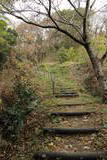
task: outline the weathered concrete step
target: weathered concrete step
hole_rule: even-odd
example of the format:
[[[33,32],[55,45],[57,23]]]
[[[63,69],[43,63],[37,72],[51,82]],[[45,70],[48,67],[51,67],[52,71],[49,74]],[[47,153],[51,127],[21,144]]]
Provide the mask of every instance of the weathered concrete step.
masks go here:
[[[51,113],[51,116],[80,116],[89,115],[93,113],[95,114],[95,112],[55,112]]]
[[[57,98],[68,97],[79,97],[79,94],[75,93],[69,94],[71,93],[67,94],[63,93],[61,94],[55,94],[56,99]]]
[[[64,160],[107,160],[107,152],[79,152],[71,153],[55,152],[38,152],[40,153],[35,153],[35,155],[33,157],[34,160],[59,160],[57,159]]]
[[[46,133],[53,134],[60,134],[64,135],[79,134],[87,134],[96,133],[100,131],[100,128],[43,128],[43,133],[46,134]]]

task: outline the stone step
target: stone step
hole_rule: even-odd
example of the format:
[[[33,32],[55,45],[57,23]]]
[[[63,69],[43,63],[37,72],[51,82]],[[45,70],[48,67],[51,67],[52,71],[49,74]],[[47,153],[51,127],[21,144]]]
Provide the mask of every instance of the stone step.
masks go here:
[[[107,160],[107,152],[78,152],[72,153],[56,152],[38,152],[40,153],[35,153],[33,157],[34,160],[60,160],[58,159],[63,160]]]
[[[51,113],[51,116],[82,116],[89,115],[93,113],[96,113],[94,112],[55,112]]]
[[[96,133],[100,131],[100,128],[43,128],[43,133],[45,134],[49,134],[47,133],[52,134],[66,135],[77,134],[89,134]]]

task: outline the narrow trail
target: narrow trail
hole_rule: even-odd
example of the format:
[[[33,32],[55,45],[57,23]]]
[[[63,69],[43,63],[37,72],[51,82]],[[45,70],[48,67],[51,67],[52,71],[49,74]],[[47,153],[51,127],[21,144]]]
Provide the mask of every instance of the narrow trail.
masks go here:
[[[61,96],[60,95],[56,97],[58,97],[60,102],[60,98],[64,99],[65,105],[64,103],[50,109],[49,118],[48,123],[44,126],[43,130],[44,138],[42,145],[45,150],[35,153],[34,158],[36,160],[65,160],[98,160],[96,159],[106,160],[107,158],[107,154],[106,150],[99,148],[96,144],[96,142],[103,127],[101,118],[101,114],[98,112],[97,107],[92,107],[92,104],[85,104],[83,105],[78,103],[77,98],[73,98],[75,102],[75,104],[77,103],[78,105],[67,105],[69,100],[69,97],[68,99],[66,94],[66,96]]]
[[[96,100],[96,97],[90,96],[84,88],[81,78],[78,74],[77,70],[74,65],[61,66],[55,65],[57,66],[48,66],[50,72],[53,73],[53,77],[51,77],[52,82],[55,81],[55,83],[50,83],[50,92],[48,92],[47,83],[45,88],[48,93],[46,98],[48,99],[43,105],[43,123],[40,129],[42,129],[42,133],[40,131],[39,144],[36,148],[36,150],[33,155],[33,160],[107,160],[107,150],[105,139],[102,133],[103,127],[104,125],[102,119],[102,115],[99,101]],[[45,108],[44,104],[48,104]],[[104,140],[100,145],[102,139]],[[48,86],[50,81],[48,80]],[[41,114],[40,116],[41,120],[42,118]],[[53,97],[52,92],[54,95]],[[55,84],[55,88],[54,87]]]

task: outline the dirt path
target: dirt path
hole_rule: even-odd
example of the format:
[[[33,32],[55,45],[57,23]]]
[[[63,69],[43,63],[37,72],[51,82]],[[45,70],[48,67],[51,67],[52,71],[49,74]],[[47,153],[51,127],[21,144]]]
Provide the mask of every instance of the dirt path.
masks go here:
[[[99,147],[99,139],[99,137],[101,141],[101,131],[97,132],[99,133],[86,133],[88,134],[82,133],[83,134],[80,133],[68,135],[64,134],[63,135],[59,134],[54,134],[56,133],[51,134],[51,133],[45,135],[41,144],[42,146],[42,150],[39,152],[44,152],[65,153],[92,152],[102,152],[107,150],[107,148],[103,148]],[[79,116],[49,116],[48,120],[44,127],[50,128],[63,129],[65,128],[70,129],[75,128],[73,129],[80,128],[101,128],[103,127],[101,114],[98,109],[97,105],[93,107],[92,104],[81,105],[73,106],[66,106],[62,104],[62,106],[55,106],[51,108],[48,114],[49,115],[53,112],[63,112],[67,113],[72,112],[85,112],[83,111],[95,112],[89,115]],[[69,99],[65,98],[67,99],[64,100],[65,104],[68,103]],[[50,155],[50,160],[51,160],[52,157]],[[77,100],[75,103],[76,104]]]
[[[38,156],[33,159],[36,160],[63,160],[72,160],[70,159],[77,160],[83,160],[84,154],[84,153],[89,152],[89,153],[94,152],[93,154],[88,154],[88,158],[85,156],[84,160],[95,160],[99,159],[98,154],[96,156],[96,153],[107,151],[107,129],[102,129],[98,132],[89,134],[84,134],[82,133],[65,135],[59,134],[54,134],[49,133],[47,134],[43,134],[43,128],[57,128],[61,129],[65,128],[69,129],[88,128],[99,128],[103,127],[105,122],[107,122],[107,105],[101,104],[99,97],[91,96],[82,86],[80,82],[80,77],[76,77],[76,75],[73,75],[75,69],[71,67],[62,68],[65,72],[64,77],[60,72],[60,68],[56,71],[57,67],[56,65],[54,69],[53,67],[50,69],[55,71],[58,76],[57,81],[56,88],[57,86],[57,91],[61,92],[60,87],[66,86],[71,88],[79,93],[79,97],[73,98],[57,98],[53,97],[51,84],[49,78],[43,78],[41,82],[42,92],[45,97],[41,105],[36,108],[34,112],[29,116],[25,125],[25,128],[23,132],[20,140],[17,145],[9,145],[8,144],[5,154],[3,150],[3,155],[6,155],[6,158],[3,157],[3,160],[7,160],[7,156],[12,157],[8,160],[31,160],[34,154]],[[54,112],[63,112],[67,113],[78,112],[95,112],[89,115],[79,116],[50,116]],[[8,151],[9,147],[10,146],[10,151]],[[102,112],[104,108],[105,112]],[[75,153],[77,155],[71,155]],[[46,156],[48,152],[48,157]],[[81,77],[84,74],[82,73]],[[107,124],[105,123],[106,127]],[[72,68],[72,73],[71,71]]]

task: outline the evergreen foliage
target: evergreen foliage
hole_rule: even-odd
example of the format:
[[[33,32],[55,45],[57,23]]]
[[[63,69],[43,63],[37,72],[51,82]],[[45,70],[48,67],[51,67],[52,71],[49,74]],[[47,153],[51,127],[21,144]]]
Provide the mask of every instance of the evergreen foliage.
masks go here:
[[[2,17],[0,20],[0,69],[2,69],[4,64],[5,64],[9,56],[9,54],[11,51],[11,47],[15,45],[16,43],[17,37],[18,35],[15,30],[12,29],[8,27],[8,25],[6,21],[6,19],[5,21]]]

